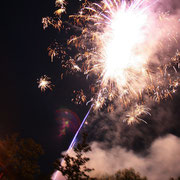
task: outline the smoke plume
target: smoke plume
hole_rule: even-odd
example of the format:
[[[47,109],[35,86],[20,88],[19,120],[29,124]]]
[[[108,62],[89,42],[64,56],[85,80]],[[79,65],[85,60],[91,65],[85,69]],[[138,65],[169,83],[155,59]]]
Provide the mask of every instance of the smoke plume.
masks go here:
[[[99,143],[95,142],[92,143],[92,151],[88,155],[90,158],[89,167],[96,168],[92,175],[97,177],[97,176],[108,173],[108,174],[112,174],[120,169],[129,168],[133,168],[138,171],[143,175],[147,176],[149,180],[157,180],[164,179],[162,180],[168,179],[173,176],[176,177],[180,175],[180,158],[179,154],[180,150],[180,138],[177,137],[171,134],[159,138],[154,141],[151,145],[148,151],[148,154],[143,156],[134,152],[135,151],[125,149],[120,146],[117,146],[110,149],[104,149],[103,143]]]

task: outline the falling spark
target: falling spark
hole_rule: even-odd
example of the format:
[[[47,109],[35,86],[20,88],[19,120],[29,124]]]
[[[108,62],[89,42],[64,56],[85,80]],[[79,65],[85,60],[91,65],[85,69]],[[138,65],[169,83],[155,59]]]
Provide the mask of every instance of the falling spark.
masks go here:
[[[43,93],[44,92],[48,89],[52,90],[52,86],[54,85],[52,85],[50,80],[51,78],[45,75],[43,76],[37,81],[38,85],[38,89],[39,87]]]

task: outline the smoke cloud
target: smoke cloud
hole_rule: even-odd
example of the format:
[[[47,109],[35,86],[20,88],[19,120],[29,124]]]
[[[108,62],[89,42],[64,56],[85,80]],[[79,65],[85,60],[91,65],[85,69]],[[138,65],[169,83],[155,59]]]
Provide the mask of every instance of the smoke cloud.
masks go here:
[[[120,146],[115,147],[110,149],[104,149],[103,143],[92,142],[92,151],[88,155],[90,158],[89,167],[96,168],[92,175],[97,177],[98,175],[107,174],[105,173],[111,174],[115,173],[117,170],[127,168],[133,168],[139,172],[143,175],[147,176],[149,180],[157,180],[164,179],[162,180],[168,179],[173,176],[176,177],[180,175],[180,158],[179,154],[180,150],[180,138],[177,137],[171,134],[159,138],[154,141],[151,145],[148,151],[148,154],[143,156],[134,152],[135,151],[125,149]]]

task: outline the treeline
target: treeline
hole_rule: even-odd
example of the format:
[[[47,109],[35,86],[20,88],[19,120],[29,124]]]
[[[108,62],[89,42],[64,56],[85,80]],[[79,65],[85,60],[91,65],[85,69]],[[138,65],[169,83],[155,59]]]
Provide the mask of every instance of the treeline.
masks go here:
[[[91,147],[89,145],[86,140],[87,136],[84,132],[83,136],[81,143],[77,144],[74,148],[74,155],[70,156],[69,154],[65,154],[62,158],[63,158],[63,163],[58,160],[54,163],[52,172],[46,174],[40,173],[40,167],[39,162],[40,158],[44,153],[43,148],[32,139],[22,139],[16,134],[11,135],[0,139],[0,180],[50,180],[52,173],[56,170],[60,171],[64,177],[68,180],[148,180],[147,176],[143,176],[138,172],[136,172],[133,168],[120,170],[115,173],[111,175],[107,174],[102,175],[99,177],[90,177],[89,173],[95,170],[87,167],[86,164],[90,159],[84,155],[85,153],[91,151]],[[170,177],[169,180],[180,180],[180,177],[176,178]]]

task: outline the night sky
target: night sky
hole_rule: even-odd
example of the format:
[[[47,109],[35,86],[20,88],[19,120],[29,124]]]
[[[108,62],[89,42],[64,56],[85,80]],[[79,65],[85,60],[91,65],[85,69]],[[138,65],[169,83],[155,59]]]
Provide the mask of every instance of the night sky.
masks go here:
[[[60,138],[59,135],[59,125],[56,119],[56,111],[61,108],[65,108],[75,112],[81,120],[87,109],[86,107],[78,106],[74,105],[71,101],[71,97],[74,85],[77,84],[77,79],[69,77],[62,81],[60,79],[60,73],[61,69],[59,60],[51,63],[47,50],[48,47],[55,38],[61,38],[57,31],[49,30],[43,30],[42,24],[41,22],[43,17],[52,15],[54,11],[54,1],[50,0],[33,0],[29,1],[19,0],[20,1],[3,2],[1,25],[1,64],[0,68],[1,74],[1,88],[0,127],[0,134],[3,135],[18,132],[21,137],[33,138],[37,143],[41,144],[45,152],[42,162],[42,165],[45,170],[48,169],[56,158],[60,157],[60,152],[68,147],[74,132]],[[54,91],[47,90],[44,94],[38,88],[37,79],[46,74],[52,78],[52,82],[55,86]],[[78,4],[75,0],[72,4],[72,9],[77,9]]]
[[[16,1],[7,1],[3,1],[1,21],[1,64],[0,68],[1,76],[1,94],[0,121],[0,135],[9,134],[15,132],[19,133],[21,137],[29,138],[33,138],[37,143],[41,144],[45,152],[41,163],[43,171],[47,171],[52,164],[60,155],[63,150],[67,149],[73,137],[73,133],[69,133],[62,137],[59,137],[59,125],[56,116],[57,109],[64,108],[69,109],[77,114],[81,120],[85,115],[88,110],[88,107],[74,104],[71,101],[72,92],[75,87],[78,88],[78,83],[81,84],[81,80],[79,77],[69,76],[62,80],[60,78],[61,69],[59,60],[56,60],[52,63],[48,54],[47,49],[53,40],[57,38],[61,39],[61,34],[51,28],[43,31],[42,22],[42,17],[51,16],[55,9],[53,0],[33,0],[29,1],[21,0]],[[172,133],[180,137],[179,108],[179,92],[178,92],[173,103],[166,102],[162,107],[170,105],[173,110],[174,116],[173,123],[176,122],[174,125],[161,131],[160,127],[162,123],[166,123],[170,120],[154,121],[144,130],[144,125],[138,125],[138,128],[144,132],[141,135],[134,133],[135,138],[128,145],[126,139],[121,144],[128,147],[137,149],[145,144],[146,139],[149,144],[158,136],[168,133]],[[48,90],[43,93],[38,89],[37,80],[40,77],[45,74],[51,78],[52,82],[55,86],[53,91]],[[77,10],[79,5],[78,1],[74,0],[71,4],[70,11]],[[128,132],[126,138],[132,134],[128,127],[126,125],[122,131]],[[95,131],[101,128],[101,124],[97,125],[97,120],[93,122],[95,128]],[[113,129],[107,117],[97,118],[102,119]],[[144,134],[151,134],[151,140],[147,139],[141,138]],[[102,131],[94,139],[103,140],[104,136],[99,135]],[[154,107],[153,114],[156,114],[158,110]],[[108,137],[112,139],[113,135]],[[157,126],[157,130],[153,128]],[[107,128],[104,132],[108,131]]]

